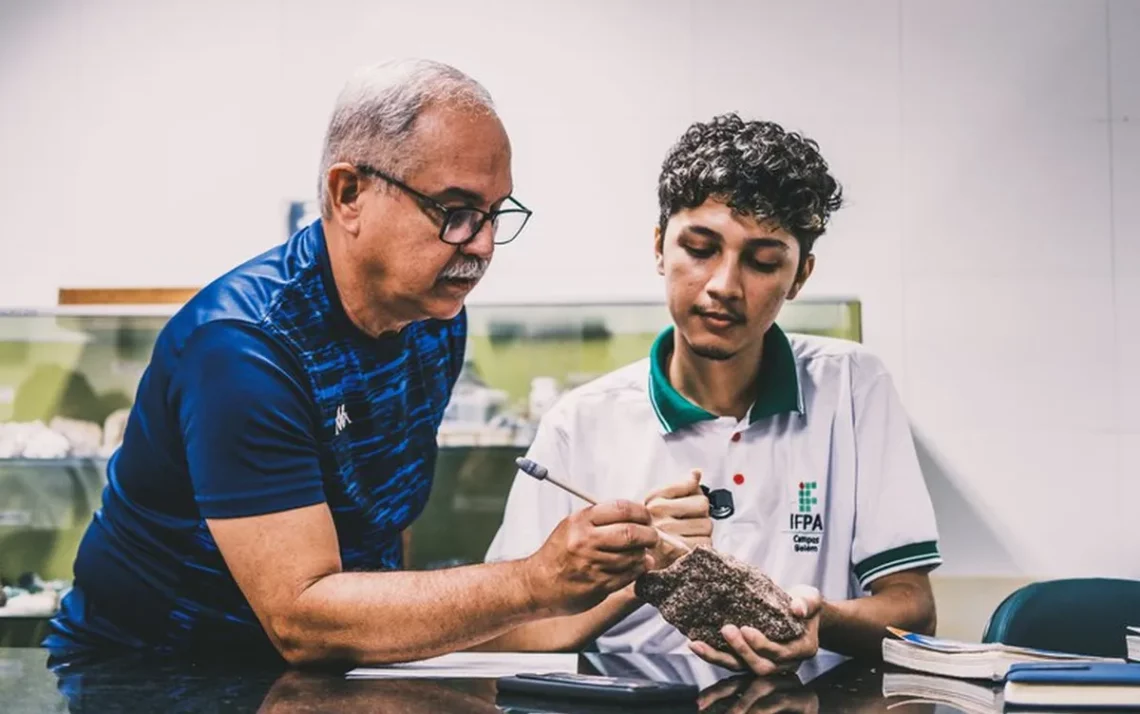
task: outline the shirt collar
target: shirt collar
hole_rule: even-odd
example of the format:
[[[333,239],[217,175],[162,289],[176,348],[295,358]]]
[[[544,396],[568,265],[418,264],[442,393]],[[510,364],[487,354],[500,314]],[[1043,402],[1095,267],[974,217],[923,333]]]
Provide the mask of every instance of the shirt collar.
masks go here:
[[[749,424],[782,413],[804,413],[803,397],[798,377],[798,366],[788,338],[774,323],[764,336],[763,355],[757,380],[755,400],[747,416]],[[650,349],[649,398],[663,433],[671,433],[701,421],[716,419],[715,415],[692,402],[678,392],[668,381],[668,361],[673,349],[674,327],[669,326],[658,335]]]

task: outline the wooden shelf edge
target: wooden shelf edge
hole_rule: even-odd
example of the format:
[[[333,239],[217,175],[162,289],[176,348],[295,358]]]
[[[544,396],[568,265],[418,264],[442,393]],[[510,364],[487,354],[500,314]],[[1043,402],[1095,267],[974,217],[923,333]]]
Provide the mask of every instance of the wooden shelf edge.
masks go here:
[[[181,304],[187,302],[200,288],[182,287],[140,287],[138,288],[60,288],[58,292],[58,305],[136,305]]]

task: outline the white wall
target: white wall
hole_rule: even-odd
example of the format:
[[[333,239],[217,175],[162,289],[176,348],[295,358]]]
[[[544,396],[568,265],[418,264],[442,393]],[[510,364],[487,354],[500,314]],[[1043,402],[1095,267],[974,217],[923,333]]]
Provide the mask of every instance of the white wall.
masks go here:
[[[950,573],[1056,575],[1098,573],[1140,577],[1140,560],[1129,525],[1140,488],[1140,247],[1140,2],[1133,0],[891,0],[764,2],[745,0],[593,0],[557,3],[436,1],[429,4],[368,1],[0,0],[0,304],[51,304],[58,286],[194,285],[282,239],[285,201],[311,196],[322,129],[336,91],[353,66],[409,53],[451,61],[483,81],[496,97],[514,141],[517,195],[537,212],[523,239],[503,249],[472,302],[660,297],[649,257],[656,172],[665,150],[690,120],[732,109],[781,121],[820,140],[850,200],[818,247],[819,263],[811,294],[855,294],[864,300],[866,342],[888,360],[912,415],[918,444],[941,518]]]

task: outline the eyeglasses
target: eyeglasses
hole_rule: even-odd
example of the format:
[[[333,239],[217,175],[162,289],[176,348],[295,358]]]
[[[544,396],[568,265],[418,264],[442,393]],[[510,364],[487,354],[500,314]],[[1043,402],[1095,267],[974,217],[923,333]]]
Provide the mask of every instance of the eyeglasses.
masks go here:
[[[422,210],[430,215],[426,209],[435,209],[441,216],[439,239],[447,244],[462,245],[474,239],[486,222],[491,221],[493,242],[499,245],[508,243],[518,236],[533,213],[511,196],[506,198],[513,206],[489,212],[470,206],[448,207],[431,197],[414,189],[395,178],[367,164],[356,164],[355,168],[362,174],[379,178],[397,187],[416,198]]]

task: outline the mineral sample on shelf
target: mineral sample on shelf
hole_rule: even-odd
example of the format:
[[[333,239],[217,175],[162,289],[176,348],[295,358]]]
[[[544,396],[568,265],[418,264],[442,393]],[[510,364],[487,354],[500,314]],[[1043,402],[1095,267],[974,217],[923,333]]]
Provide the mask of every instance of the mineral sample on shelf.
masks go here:
[[[66,436],[54,431],[41,421],[23,423],[17,422],[0,423],[0,459],[11,458],[62,458],[68,456],[71,446]]]
[[[0,422],[0,459],[49,459],[109,457],[121,441],[130,410],[122,409],[111,414],[106,421],[106,429],[93,422],[55,416],[46,424],[40,420],[29,422]]]
[[[103,430],[97,423],[60,417],[56,416],[49,421],[48,427],[51,431],[63,436],[69,442],[69,455],[75,457],[92,457],[98,455],[103,438]]]
[[[677,560],[667,568],[642,575],[635,583],[635,592],[640,598],[656,607],[664,619],[691,640],[704,642],[717,649],[728,652],[733,651],[720,633],[724,625],[748,626],[757,629],[772,641],[781,643],[790,641],[804,634],[804,624],[791,613],[791,598],[762,571],[729,555],[701,545]]]
[[[20,575],[15,584],[9,584],[0,588],[0,618],[13,617],[49,617],[58,611],[60,599],[63,593],[70,588],[70,581],[56,580],[45,581],[35,573],[28,572]]]

